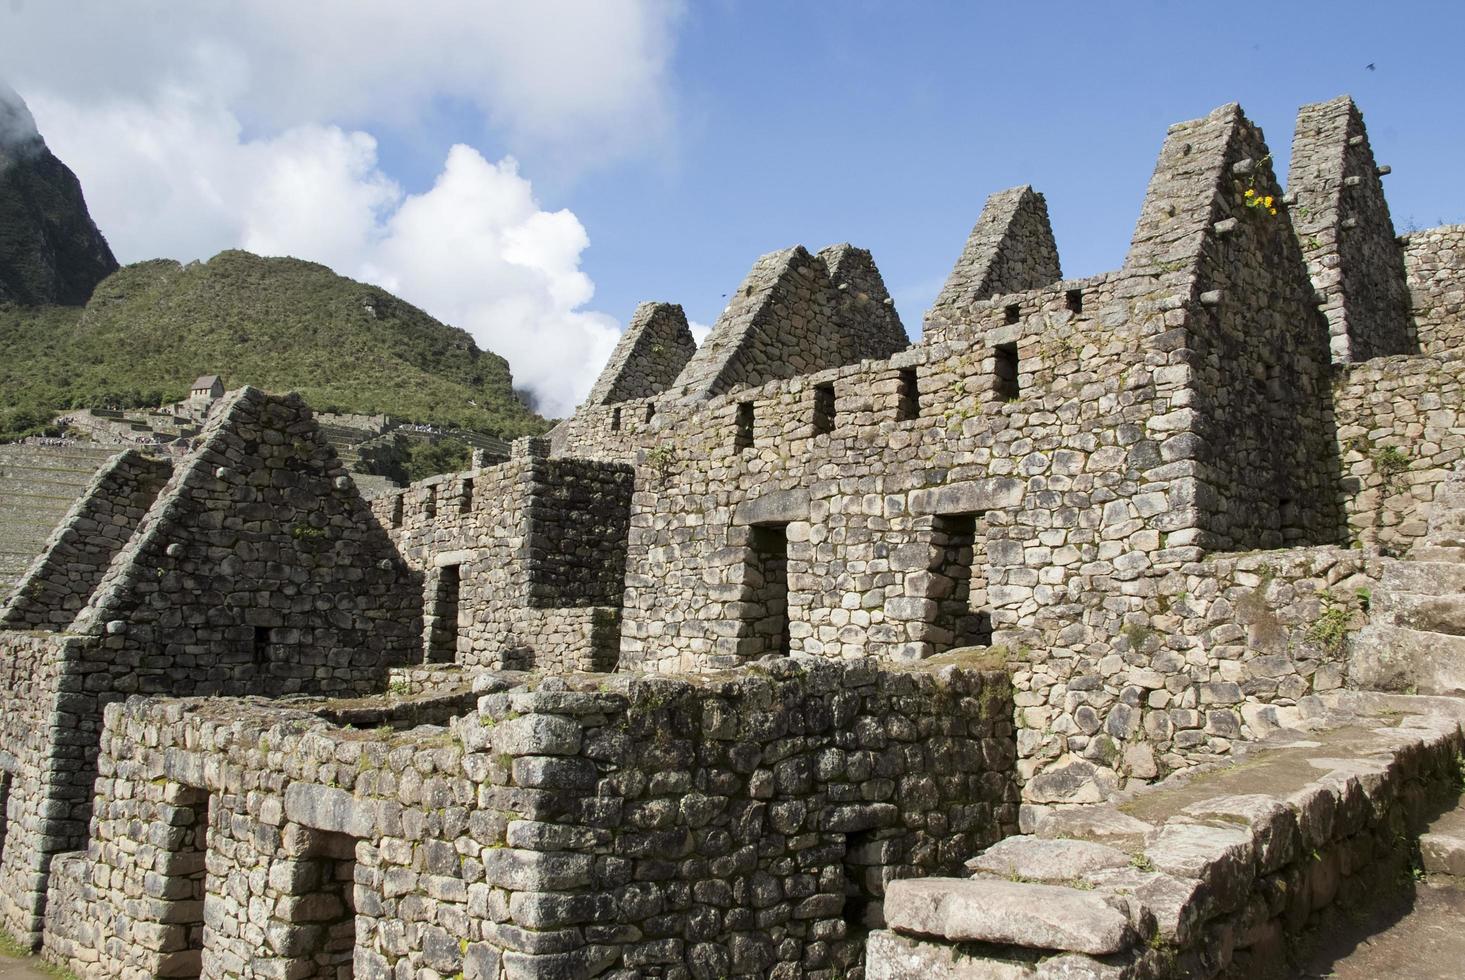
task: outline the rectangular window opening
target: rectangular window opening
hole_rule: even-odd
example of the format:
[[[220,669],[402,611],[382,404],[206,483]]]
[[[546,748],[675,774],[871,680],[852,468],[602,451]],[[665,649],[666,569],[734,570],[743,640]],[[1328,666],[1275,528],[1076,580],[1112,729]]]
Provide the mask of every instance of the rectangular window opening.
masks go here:
[[[790,651],[788,575],[788,542],[786,525],[761,525],[750,528],[750,558],[747,582],[747,604],[749,623],[747,655],[754,657],[769,655],[787,655]]]
[[[929,635],[934,654],[968,646],[990,646],[992,639],[992,624],[990,611],[987,606],[987,573],[985,557],[985,521],[974,514],[939,515],[933,523],[932,546],[938,556],[932,571],[932,597],[937,602],[936,617]]]
[[[253,638],[252,653],[254,665],[258,668],[267,667],[270,663],[270,631],[268,627],[256,625],[253,629]]]
[[[473,504],[474,482],[472,478],[464,478],[462,482],[462,488],[459,500],[459,514],[467,514],[471,512]]]
[[[654,419],[656,409],[654,403],[648,403],[645,408],[644,422],[649,425]]]
[[[753,446],[754,418],[754,404],[750,402],[740,402],[737,407],[736,426],[734,445],[735,451],[740,453]]]
[[[845,881],[842,917],[850,935],[863,935],[867,930],[884,927],[883,898],[885,871],[900,852],[899,841],[890,838],[897,831],[873,829],[846,834],[843,867]]]
[[[456,662],[462,583],[460,565],[445,565],[438,569],[437,581],[428,601],[425,627],[427,636],[426,663],[452,663]]]
[[[908,421],[920,417],[920,395],[916,368],[906,368],[899,371],[897,421]]]
[[[611,419],[611,431],[618,432],[621,427],[621,408],[617,407],[613,409]]]
[[[1017,304],[1011,304],[1004,307],[1004,324],[1011,325],[1018,323],[1021,315],[1020,306]]]
[[[0,859],[3,859],[6,838],[8,834],[9,823],[8,806],[12,777],[10,772],[0,771]]]
[[[836,403],[834,385],[830,382],[814,386],[813,429],[815,434],[826,434],[833,431],[835,423]]]
[[[390,507],[390,523],[392,528],[396,529],[401,527],[403,519],[404,499],[404,495],[399,493],[394,495]]]
[[[437,508],[437,484],[427,488],[424,500],[424,518],[431,519],[435,517]]]
[[[1065,301],[1067,309],[1074,313],[1081,313],[1083,309],[1083,294],[1081,289],[1071,289],[1066,291],[1065,296]]]
[[[1019,378],[1019,360],[1016,342],[997,345],[994,349],[995,368],[994,377],[994,386],[997,397],[1004,401],[1015,401],[1020,395]]]

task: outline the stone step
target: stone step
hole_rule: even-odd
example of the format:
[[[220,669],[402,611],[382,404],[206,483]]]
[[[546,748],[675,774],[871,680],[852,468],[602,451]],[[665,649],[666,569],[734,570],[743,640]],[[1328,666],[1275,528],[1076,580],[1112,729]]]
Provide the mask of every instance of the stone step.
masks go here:
[[[1388,563],[1382,573],[1380,593],[1389,592],[1439,596],[1465,593],[1465,563],[1416,561],[1408,560]]]
[[[1465,880],[1465,801],[1455,808],[1447,811],[1432,821],[1427,832],[1421,835],[1419,843],[1423,867],[1426,873],[1451,876]]]
[[[1383,622],[1420,631],[1446,634],[1454,636],[1465,636],[1465,595],[1421,595],[1410,593],[1392,592],[1380,596],[1379,608]]]
[[[1465,563],[1465,547],[1457,547],[1426,545],[1418,545],[1411,549],[1408,556],[1409,561],[1424,562]]]
[[[1350,657],[1350,685],[1361,689],[1435,695],[1465,695],[1465,636],[1451,635],[1386,624],[1370,624],[1352,639]]]

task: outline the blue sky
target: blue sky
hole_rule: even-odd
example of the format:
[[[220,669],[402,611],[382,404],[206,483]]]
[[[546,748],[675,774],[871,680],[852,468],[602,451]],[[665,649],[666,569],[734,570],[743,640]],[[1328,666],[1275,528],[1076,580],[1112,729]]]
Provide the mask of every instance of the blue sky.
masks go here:
[[[1350,93],[1364,112],[1398,229],[1465,221],[1465,197],[1455,179],[1465,144],[1465,3],[1297,2],[1247,8],[1196,3],[824,3],[644,0],[518,5],[506,1],[426,0],[406,13],[400,5],[321,0],[300,12],[284,0],[260,0],[244,7],[204,0],[181,18],[162,0],[79,0],[64,17],[48,5],[15,1],[0,13],[0,70],[31,104],[44,135],[81,176],[100,223],[126,261],[158,254],[193,259],[232,244],[324,261],[346,274],[383,283],[510,357],[518,377],[558,414],[582,395],[635,304],[644,298],[681,302],[696,322],[710,325],[757,255],[789,245],[850,241],[871,249],[912,335],[990,192],[1028,182],[1046,195],[1067,276],[1118,267],[1167,126],[1236,100],[1263,129],[1284,172],[1297,106]],[[143,194],[148,168],[169,168],[170,180]],[[49,45],[64,45],[77,56],[59,63]]]
[[[798,241],[814,248],[844,239],[872,249],[909,329],[914,332],[990,191],[1029,182],[1047,196],[1066,276],[1084,276],[1119,266],[1166,126],[1235,100],[1264,128],[1279,167],[1285,168],[1296,110],[1302,104],[1350,93],[1363,109],[1376,155],[1395,169],[1385,185],[1398,228],[1465,221],[1465,195],[1457,179],[1465,146],[1465,3],[1291,3],[1272,12],[1194,3],[905,4],[868,2],[843,4],[714,2],[692,5],[681,22],[674,61],[677,125],[666,146],[577,178],[551,182],[554,161],[547,160],[536,185],[548,201],[574,210],[592,238],[582,264],[597,286],[595,306],[624,319],[640,298],[681,301],[695,319],[710,323],[757,255]],[[430,180],[410,147],[393,148],[406,172]],[[535,157],[521,153],[525,171],[537,173]]]

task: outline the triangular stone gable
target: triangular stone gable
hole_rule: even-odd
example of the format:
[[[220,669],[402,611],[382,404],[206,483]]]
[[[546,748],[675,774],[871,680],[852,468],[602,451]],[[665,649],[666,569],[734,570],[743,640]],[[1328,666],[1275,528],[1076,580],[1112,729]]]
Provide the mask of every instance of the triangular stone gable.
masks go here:
[[[737,290],[708,337],[679,376],[673,390],[681,398],[706,399],[731,390],[813,373],[870,358],[887,356],[904,331],[892,307],[886,305],[883,281],[865,249],[836,245],[815,256],[801,245],[762,256]],[[839,271],[848,288],[841,291],[831,277],[831,267]],[[869,312],[871,303],[887,309],[889,314]],[[856,299],[862,292],[868,299],[863,304]],[[843,297],[853,288],[855,296]]]
[[[591,391],[587,404],[599,405],[655,396],[670,387],[698,349],[682,307],[678,304],[645,302],[639,305],[606,366],[602,371]]]
[[[972,304],[998,294],[1019,292],[1046,287],[1061,279],[1060,262],[1044,196],[1024,184],[989,196],[959,258],[927,316],[928,321],[957,322]]]
[[[274,396],[246,387],[225,396],[202,433],[200,447],[182,462],[127,546],[119,552],[92,599],[73,624],[73,632],[102,636],[110,662],[130,667],[132,690],[172,693],[343,693],[381,689],[388,665],[409,661],[419,646],[421,595],[415,581],[298,395]]]
[[[847,243],[839,243],[820,250],[816,257],[824,264],[835,293],[836,317],[841,327],[840,334],[849,349],[840,358],[848,363],[866,359],[885,359],[909,346],[909,339],[870,251]]]
[[[1262,133],[1233,103],[1198,119],[1172,126],[1157,163],[1123,272],[1155,280],[1159,304],[1175,306],[1162,342],[1171,362],[1182,366],[1190,393],[1190,433],[1171,450],[1198,478],[1197,504],[1205,547],[1228,550],[1333,541],[1340,525],[1331,489],[1335,451],[1331,418],[1327,334]]]
[[[1358,362],[1375,356],[1418,352],[1418,342],[1410,314],[1410,300],[1403,254],[1398,242],[1361,112],[1348,96],[1300,107],[1294,134],[1287,190],[1292,199],[1291,216],[1314,285],[1325,296],[1323,311],[1329,322],[1334,362]]]
[[[95,473],[83,494],[76,500],[0,612],[0,630],[57,630],[69,625],[97,587],[118,552],[125,546],[171,474],[171,463],[145,456],[133,449],[118,454]]]

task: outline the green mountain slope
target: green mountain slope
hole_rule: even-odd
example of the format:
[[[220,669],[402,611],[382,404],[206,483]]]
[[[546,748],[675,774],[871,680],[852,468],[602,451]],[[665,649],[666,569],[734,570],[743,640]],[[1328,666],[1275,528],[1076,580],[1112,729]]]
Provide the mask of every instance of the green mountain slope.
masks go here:
[[[196,376],[217,372],[231,388],[247,383],[275,391],[298,390],[317,411],[388,413],[403,419],[469,428],[507,438],[542,432],[549,426],[514,395],[507,360],[478,349],[465,331],[447,326],[382,289],[340,277],[324,266],[288,258],[265,258],[241,251],[225,251],[204,264],[156,260],[127,266],[100,282],[86,308],[0,306],[0,440],[33,431],[50,415],[74,407],[133,407],[180,399]]]

